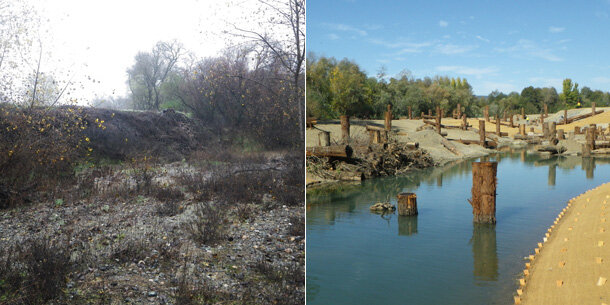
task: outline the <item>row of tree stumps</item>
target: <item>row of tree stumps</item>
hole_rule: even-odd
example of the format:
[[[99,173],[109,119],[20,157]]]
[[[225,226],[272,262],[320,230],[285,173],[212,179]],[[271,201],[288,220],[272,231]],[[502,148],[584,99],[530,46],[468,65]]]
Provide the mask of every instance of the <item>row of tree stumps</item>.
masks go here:
[[[478,223],[483,223],[496,224],[496,212],[497,162],[472,162],[473,181],[471,193],[472,197],[469,201],[473,209],[473,222]],[[401,193],[397,195],[398,201],[397,207],[399,216],[413,216],[418,214],[417,205],[417,197],[415,193]]]

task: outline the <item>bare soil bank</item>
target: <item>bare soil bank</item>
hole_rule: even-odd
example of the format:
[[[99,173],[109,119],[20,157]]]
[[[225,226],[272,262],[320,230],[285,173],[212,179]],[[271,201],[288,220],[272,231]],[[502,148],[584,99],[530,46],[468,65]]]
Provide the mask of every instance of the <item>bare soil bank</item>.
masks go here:
[[[570,200],[565,210],[559,215],[555,225],[549,229],[549,236],[546,242],[541,241],[538,247],[539,254],[534,255],[529,267],[526,265],[522,285],[515,297],[516,303],[529,304],[610,304],[610,230],[609,224],[610,198],[610,183],[606,183],[579,196]]]

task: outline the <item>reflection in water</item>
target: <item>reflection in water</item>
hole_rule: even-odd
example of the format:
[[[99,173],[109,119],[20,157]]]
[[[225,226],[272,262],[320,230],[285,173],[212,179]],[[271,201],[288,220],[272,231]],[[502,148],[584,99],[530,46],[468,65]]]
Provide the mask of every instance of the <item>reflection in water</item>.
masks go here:
[[[556,180],[556,169],[557,165],[555,164],[553,164],[549,166],[548,173],[548,185],[551,186],[555,186]]]
[[[565,204],[565,200],[604,182],[610,181],[610,157],[584,161],[578,156],[542,156],[536,153],[515,150],[501,153],[502,160],[498,166],[498,225],[472,224],[472,208],[465,202],[471,196],[472,174],[472,160],[448,164],[442,167],[415,170],[403,176],[367,180],[362,182],[337,184],[307,189],[307,292],[308,304],[442,304],[449,300],[456,304],[502,304],[511,299],[515,286],[515,277],[523,268],[521,257],[530,253],[532,245],[536,243]],[[399,216],[395,214],[378,215],[371,213],[369,207],[376,202],[390,202],[396,205],[396,195],[402,192],[415,192],[418,196],[419,215],[415,217]],[[600,167],[594,179],[582,179],[586,170]],[[545,173],[554,187],[543,187]],[[486,160],[495,160],[498,155],[492,155]],[[414,274],[424,274],[427,276],[404,276]],[[436,185],[442,181],[442,187]]]
[[[473,223],[473,233],[471,241],[474,261],[474,268],[473,272],[475,279],[483,281],[496,281],[498,277],[498,262],[496,242],[496,232],[494,224],[483,224]]]
[[[582,170],[583,168],[586,172],[586,178],[589,179],[593,179],[594,177],[595,163],[595,158],[588,157],[584,157],[583,159],[582,157]]]
[[[437,176],[437,181],[436,179],[437,183],[436,181],[437,186],[442,187],[443,178],[443,174],[441,172],[441,174]]]
[[[410,236],[414,234],[417,234],[418,230],[418,220],[417,216],[398,216],[398,235],[401,236]]]

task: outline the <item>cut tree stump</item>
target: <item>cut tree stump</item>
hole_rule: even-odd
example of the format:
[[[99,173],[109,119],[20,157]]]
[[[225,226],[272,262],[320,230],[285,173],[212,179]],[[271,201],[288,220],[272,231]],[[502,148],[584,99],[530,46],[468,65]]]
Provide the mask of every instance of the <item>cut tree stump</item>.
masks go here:
[[[401,193],[397,195],[398,201],[398,214],[401,216],[410,216],[418,214],[417,207],[416,193]]]
[[[348,115],[344,115],[340,116],[341,125],[342,137],[343,142],[346,144],[349,142],[350,134],[350,123],[349,119],[350,119]]]
[[[323,130],[318,133],[319,146],[330,146],[330,132],[328,131],[323,131]]]
[[[473,222],[478,223],[496,223],[496,219],[495,215],[496,211],[496,191],[497,181],[496,177],[497,171],[497,162],[472,162],[472,168],[473,174],[472,197],[469,201],[473,209]]]

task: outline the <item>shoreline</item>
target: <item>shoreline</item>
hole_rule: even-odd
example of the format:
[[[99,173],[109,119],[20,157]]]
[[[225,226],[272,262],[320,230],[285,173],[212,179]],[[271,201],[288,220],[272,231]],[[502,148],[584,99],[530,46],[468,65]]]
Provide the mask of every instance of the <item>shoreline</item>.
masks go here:
[[[518,279],[519,286],[514,297],[515,304],[610,304],[610,284],[608,280],[610,276],[610,244],[607,221],[610,198],[610,181],[587,191],[576,197],[569,200],[566,206],[559,214],[541,241],[534,250],[534,254],[529,255],[522,276]]]

